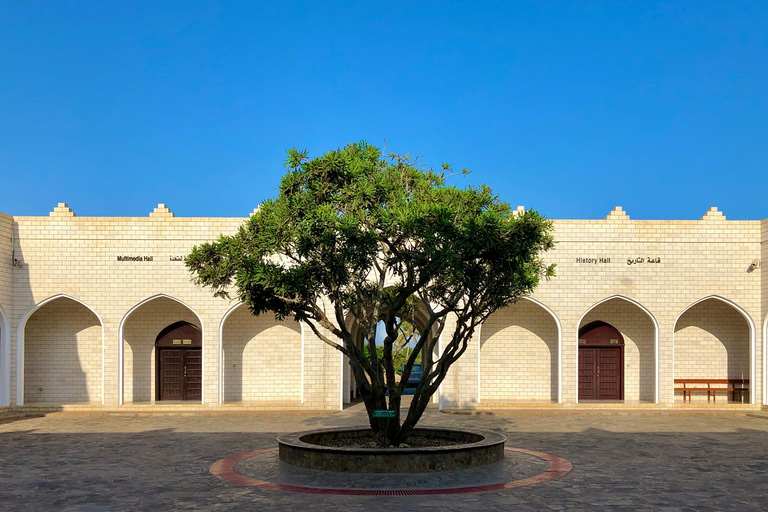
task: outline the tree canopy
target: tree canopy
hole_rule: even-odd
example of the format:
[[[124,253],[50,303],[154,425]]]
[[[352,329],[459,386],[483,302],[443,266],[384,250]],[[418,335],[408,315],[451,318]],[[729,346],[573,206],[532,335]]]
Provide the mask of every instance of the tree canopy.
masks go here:
[[[215,296],[237,296],[255,315],[272,311],[279,320],[289,316],[308,325],[318,338],[346,355],[369,414],[369,421],[382,445],[401,444],[415,425],[452,364],[464,353],[476,328],[493,312],[532,292],[542,277],[554,276],[554,265],[545,265],[541,254],[552,247],[551,222],[533,210],[515,212],[486,186],[461,188],[446,183],[454,173],[446,163],[437,171],[423,167],[408,155],[383,155],[378,148],[361,141],[311,159],[306,151],[289,150],[278,196],[264,202],[236,234],[195,247],[185,262],[199,284],[211,288]],[[404,421],[400,422],[401,396],[417,356],[422,357],[423,374]],[[398,383],[394,360],[405,329],[412,328],[413,347]],[[373,418],[374,409],[395,410],[395,418]],[[379,351],[375,347],[377,324],[384,327],[385,335]],[[439,339],[442,352],[434,354]]]

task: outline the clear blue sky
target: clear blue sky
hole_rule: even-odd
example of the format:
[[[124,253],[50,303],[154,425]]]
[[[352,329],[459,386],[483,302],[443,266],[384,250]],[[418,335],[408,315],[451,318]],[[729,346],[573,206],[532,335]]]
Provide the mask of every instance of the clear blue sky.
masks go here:
[[[551,218],[601,218],[619,204],[635,219],[696,219],[716,205],[731,219],[768,218],[768,2],[678,2],[273,2],[67,2],[3,1],[0,12],[0,211],[16,215],[46,215],[59,202],[67,202],[80,216],[145,216],[161,201],[179,216],[245,216],[261,201],[276,194],[285,149],[296,146],[316,155],[360,138],[396,151],[422,155],[421,161],[438,167],[443,160],[472,171],[472,176],[455,178],[458,185],[487,183],[508,203],[533,207]]]

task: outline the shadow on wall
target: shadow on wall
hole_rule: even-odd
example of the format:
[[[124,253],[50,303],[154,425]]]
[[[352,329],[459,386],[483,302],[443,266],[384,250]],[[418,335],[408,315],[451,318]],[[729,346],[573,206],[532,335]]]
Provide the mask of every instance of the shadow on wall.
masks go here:
[[[301,398],[301,359],[302,355],[301,328],[299,324],[292,320],[277,322],[272,314],[268,313],[254,317],[246,305],[241,305],[227,317],[223,329],[223,401],[228,402],[299,402]]]
[[[655,331],[653,321],[646,312],[636,305],[626,300],[619,298],[614,298],[596,306],[586,314],[579,325],[579,330],[594,321],[602,321],[609,324],[620,332],[624,338],[624,366],[623,371],[625,400],[638,400],[653,403],[655,396]]]
[[[674,348],[675,352],[675,378],[750,379],[750,340],[749,325],[744,317],[732,306],[717,299],[708,299],[692,307],[680,316],[675,326]]]
[[[71,299],[62,297],[45,304],[31,315],[25,327],[24,395],[26,403],[58,405],[84,403],[101,403],[102,365],[102,327],[97,316],[85,306]]]
[[[495,312],[484,323],[481,329],[480,346],[480,386],[481,400],[504,401],[516,400],[557,401],[558,389],[558,330],[556,320],[543,308],[530,300],[522,300],[517,303]]]

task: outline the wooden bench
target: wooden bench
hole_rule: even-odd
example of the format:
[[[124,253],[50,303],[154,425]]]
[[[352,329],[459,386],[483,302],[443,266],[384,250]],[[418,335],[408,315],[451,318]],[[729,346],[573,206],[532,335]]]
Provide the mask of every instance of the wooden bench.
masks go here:
[[[675,392],[681,391],[683,394],[683,402],[687,397],[690,404],[692,392],[707,392],[708,402],[716,402],[716,396],[718,392],[730,392],[733,401],[737,401],[742,402],[743,394],[749,391],[749,379],[675,379]]]

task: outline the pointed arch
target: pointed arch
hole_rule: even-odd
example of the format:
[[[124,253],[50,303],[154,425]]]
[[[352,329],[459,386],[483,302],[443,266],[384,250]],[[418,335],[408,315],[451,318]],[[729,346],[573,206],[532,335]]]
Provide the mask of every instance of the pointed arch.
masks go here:
[[[10,323],[9,318],[1,304],[0,307],[0,407],[10,406]]]
[[[529,297],[521,297],[521,299],[531,302],[538,306],[548,313],[553,319],[557,327],[557,403],[562,404],[562,325],[556,313],[550,308],[539,300]],[[481,348],[482,330],[483,324],[479,325],[477,333],[477,351],[477,404],[481,403]]]
[[[699,304],[712,299],[720,301],[730,306],[742,315],[749,327],[749,336],[750,382],[750,404],[756,403],[755,383],[756,371],[755,350],[756,342],[755,325],[753,320],[749,314],[740,306],[734,302],[724,297],[717,295],[709,295],[698,300],[685,307],[677,316],[672,328],[673,350],[673,369],[674,367],[674,339],[678,321],[688,310]],[[764,376],[763,380],[765,381],[765,370],[763,370]]]
[[[240,307],[245,305],[242,301],[238,301],[235,305],[230,308],[223,316],[219,323],[219,357],[218,380],[218,403],[223,405],[224,391],[224,369],[223,365],[224,355],[224,348],[223,344],[224,336],[224,326],[226,321],[231,314]],[[305,399],[304,395],[305,391],[304,388],[305,378],[304,374],[305,364],[305,326],[303,322],[296,322],[300,325],[301,339],[301,380],[300,403],[304,404]]]
[[[181,300],[169,295],[161,293],[147,298],[138,303],[128,310],[122,318],[119,325],[118,334],[118,369],[119,373],[118,380],[118,401],[119,405],[124,405],[124,348],[125,343],[124,336],[124,330],[125,324],[129,317],[138,309],[142,306],[156,299],[165,298],[176,302],[182,305],[195,315],[199,322],[202,333],[202,343],[203,347],[202,354],[202,365],[203,369],[202,376],[202,387],[203,391],[201,399],[201,403],[205,403],[205,330],[202,319],[198,313],[191,307]]]
[[[25,356],[25,332],[26,324],[33,314],[45,305],[59,299],[69,299],[82,305],[94,314],[97,318],[101,327],[102,335],[101,350],[101,401],[103,406],[105,400],[104,385],[104,357],[105,339],[104,324],[100,315],[92,308],[87,304],[81,300],[66,294],[61,293],[49,297],[38,303],[23,316],[18,326],[17,339],[17,405],[24,405],[24,378]]]
[[[659,324],[655,317],[647,308],[637,301],[623,295],[616,294],[605,298],[597,302],[587,309],[581,316],[576,326],[576,330],[575,334],[578,338],[578,332],[582,322],[586,315],[600,305],[607,302],[615,299],[619,299],[627,302],[637,307],[647,314],[647,316],[651,319],[654,329],[654,403],[659,404]],[[578,364],[577,366],[577,383],[578,381]],[[576,400],[578,404],[578,395]]]

